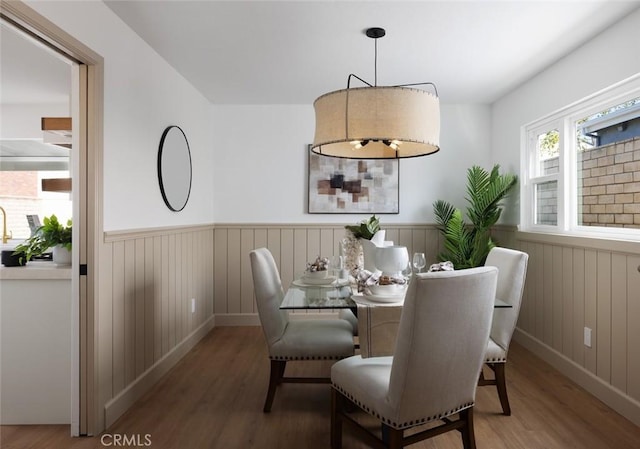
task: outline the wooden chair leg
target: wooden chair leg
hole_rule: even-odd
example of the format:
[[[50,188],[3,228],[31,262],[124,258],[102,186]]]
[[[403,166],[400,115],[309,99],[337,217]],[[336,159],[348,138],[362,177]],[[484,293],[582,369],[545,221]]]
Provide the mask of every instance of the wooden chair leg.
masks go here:
[[[404,431],[396,429],[382,423],[382,439],[385,446],[391,449],[403,449],[403,441]]]
[[[506,383],[505,368],[506,363],[496,363],[494,366],[496,385],[499,397],[503,411],[503,414],[509,416],[511,415],[511,411],[507,393]]]
[[[473,406],[460,412],[460,419],[464,421],[464,425],[461,430],[461,434],[463,442],[464,449],[476,449],[474,428],[473,419]]]
[[[280,362],[278,365],[280,369],[278,375],[278,383],[280,384],[284,375],[286,367],[286,361],[278,361]]]
[[[331,400],[331,427],[330,431],[331,435],[331,449],[342,449],[342,423],[340,414],[344,412],[344,397],[336,390],[332,387]]]
[[[270,412],[271,408],[274,398],[276,390],[278,386],[281,382],[286,366],[286,361],[275,360],[271,360],[269,385],[267,394],[263,410],[264,414]]]

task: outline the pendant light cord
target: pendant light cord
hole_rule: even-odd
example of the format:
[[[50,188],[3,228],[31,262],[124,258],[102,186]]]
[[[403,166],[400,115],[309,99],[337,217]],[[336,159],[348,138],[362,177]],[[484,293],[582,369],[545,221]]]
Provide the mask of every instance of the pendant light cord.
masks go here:
[[[378,87],[377,86],[377,40],[379,39],[375,38],[374,40],[375,44],[374,47],[375,51],[374,60],[374,86]]]
[[[366,36],[374,40],[374,85],[373,85],[354,74],[349,74],[347,81],[347,99],[348,97],[348,91],[351,87],[351,79],[354,78],[358,80],[367,86],[372,87],[377,87],[377,40],[380,38],[385,36],[386,32],[383,28],[379,28],[370,28],[365,31]],[[414,83],[386,86],[391,88],[400,87],[432,86],[436,99],[439,95],[435,84],[431,82],[422,82],[420,83]]]

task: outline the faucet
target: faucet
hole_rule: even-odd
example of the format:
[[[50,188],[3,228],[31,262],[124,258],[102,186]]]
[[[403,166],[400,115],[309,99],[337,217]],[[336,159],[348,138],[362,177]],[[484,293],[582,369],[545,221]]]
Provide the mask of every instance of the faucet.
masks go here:
[[[3,216],[3,224],[2,239],[2,243],[5,244],[9,241],[8,240],[12,239],[12,233],[7,234],[7,223],[6,212],[4,208],[0,207],[0,211],[2,212]]]

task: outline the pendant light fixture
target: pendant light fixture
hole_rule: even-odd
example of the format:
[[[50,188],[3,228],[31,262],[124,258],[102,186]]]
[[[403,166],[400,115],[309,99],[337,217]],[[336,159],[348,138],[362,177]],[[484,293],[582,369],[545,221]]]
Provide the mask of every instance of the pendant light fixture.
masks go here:
[[[353,74],[349,75],[346,89],[336,91],[325,94],[315,100],[314,105],[316,120],[315,136],[312,148],[314,153],[330,156],[354,159],[389,159],[414,157],[428,155],[439,151],[440,117],[439,99],[435,85],[430,82],[390,86],[377,86],[377,40],[387,34],[383,28],[368,28],[365,34],[375,42],[374,85]],[[352,77],[365,84],[365,87],[354,88],[350,86]],[[435,94],[419,88],[417,86],[431,86]]]

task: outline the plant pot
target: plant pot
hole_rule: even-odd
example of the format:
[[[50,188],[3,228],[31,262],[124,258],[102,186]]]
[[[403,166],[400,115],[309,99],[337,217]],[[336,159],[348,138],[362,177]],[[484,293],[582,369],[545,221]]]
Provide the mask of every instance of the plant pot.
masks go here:
[[[70,265],[72,261],[72,256],[71,251],[60,245],[56,245],[58,246],[53,247],[53,262],[57,265]]]
[[[364,261],[363,262],[364,269],[372,273],[376,271],[375,258],[375,253],[377,248],[383,246],[385,238],[386,232],[385,230],[379,230],[372,238],[371,240],[359,239],[362,246],[363,254]]]
[[[25,264],[23,260],[21,264],[20,258],[25,256],[21,254],[14,255],[14,250],[1,250],[1,262],[4,266],[9,267],[24,266]]]
[[[376,247],[380,247],[385,246],[385,244],[386,230],[378,230],[372,237],[370,241],[375,244]]]

